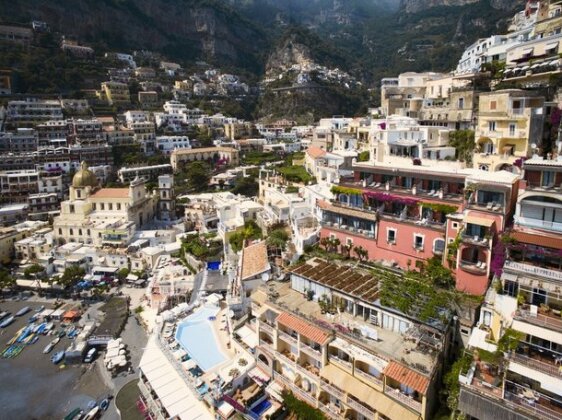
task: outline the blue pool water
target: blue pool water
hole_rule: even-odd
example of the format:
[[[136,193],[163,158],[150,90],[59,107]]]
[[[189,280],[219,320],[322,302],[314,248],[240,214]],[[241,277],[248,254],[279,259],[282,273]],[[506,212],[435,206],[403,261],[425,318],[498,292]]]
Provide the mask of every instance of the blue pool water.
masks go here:
[[[222,363],[227,360],[224,354],[221,352],[219,343],[216,341],[211,324],[207,318],[216,316],[219,310],[217,307],[205,307],[190,315],[184,320],[179,323],[176,331],[175,338],[194,360],[203,371],[207,371]]]
[[[271,403],[268,399],[265,399],[251,409],[252,412],[256,414],[258,418],[266,411],[270,408],[272,404]]]

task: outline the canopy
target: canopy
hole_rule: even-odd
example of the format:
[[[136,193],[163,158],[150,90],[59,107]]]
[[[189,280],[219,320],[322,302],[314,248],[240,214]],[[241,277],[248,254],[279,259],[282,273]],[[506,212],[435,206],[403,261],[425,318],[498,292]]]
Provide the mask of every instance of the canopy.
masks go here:
[[[196,368],[197,366],[196,362],[192,359],[190,359],[183,362],[182,363],[183,368],[186,370],[190,370]]]
[[[467,216],[465,220],[467,224],[468,223],[487,227],[491,227],[494,223],[494,220],[481,217],[479,217],[471,215]]]

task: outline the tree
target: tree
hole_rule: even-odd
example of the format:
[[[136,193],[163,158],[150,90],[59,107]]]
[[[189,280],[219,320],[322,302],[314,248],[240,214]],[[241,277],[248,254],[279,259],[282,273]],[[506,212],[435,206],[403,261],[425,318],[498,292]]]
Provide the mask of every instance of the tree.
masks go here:
[[[348,243],[341,246],[342,251],[345,252],[347,260],[348,259],[351,257],[351,252],[353,248],[353,245],[350,243]]]
[[[234,194],[239,194],[250,197],[257,196],[259,189],[259,185],[254,177],[245,177],[240,179],[236,182],[235,187],[230,191]]]
[[[245,241],[248,240],[261,239],[262,235],[261,229],[259,227],[253,220],[250,220],[245,223],[244,227],[240,229],[229,237],[229,242],[234,252],[239,252],[244,246]]]
[[[129,274],[130,272],[131,271],[127,268],[121,268],[117,273],[117,277],[120,281],[124,281]]]
[[[370,156],[370,152],[368,151],[364,151],[360,153],[359,154],[357,160],[359,162],[365,162],[369,160]]]
[[[211,171],[209,165],[203,162],[192,162],[188,163],[185,171],[186,179],[189,187],[196,191],[202,191],[206,189],[208,185],[211,175]]]
[[[287,230],[281,229],[274,229],[269,235],[266,241],[267,245],[285,250],[286,246],[289,236],[286,231]]]
[[[457,130],[459,131],[454,131],[449,134],[449,145],[456,149],[456,158],[467,163],[467,165],[472,165],[472,158],[475,147],[475,136],[474,131],[470,130]]]
[[[41,273],[45,270],[44,267],[39,264],[34,264],[29,267],[27,267],[24,271],[24,276],[26,279],[30,279],[34,278],[37,274]]]
[[[360,246],[355,246],[353,250],[355,254],[356,254],[360,261],[367,260],[368,258],[368,250],[359,245]]]
[[[4,289],[11,289],[16,283],[15,279],[12,277],[9,271],[3,268],[0,268],[0,293],[2,293]]]
[[[62,276],[58,280],[58,284],[66,288],[72,286],[83,278],[85,274],[85,270],[79,266],[72,265],[67,267],[64,272]]]
[[[434,257],[427,260],[427,264],[422,270],[422,276],[426,278],[430,283],[436,286],[444,288],[450,288],[455,286],[455,280],[452,274],[451,270],[443,266],[442,261],[438,258]]]

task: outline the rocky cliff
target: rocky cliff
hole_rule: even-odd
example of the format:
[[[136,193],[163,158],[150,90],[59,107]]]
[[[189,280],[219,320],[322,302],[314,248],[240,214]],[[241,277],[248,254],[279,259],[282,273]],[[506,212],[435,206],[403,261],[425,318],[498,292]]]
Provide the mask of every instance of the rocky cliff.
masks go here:
[[[406,13],[419,13],[434,7],[466,6],[467,5],[481,2],[481,0],[400,0],[400,10]],[[493,8],[501,10],[515,10],[522,7],[525,2],[524,0],[489,0],[488,2]]]

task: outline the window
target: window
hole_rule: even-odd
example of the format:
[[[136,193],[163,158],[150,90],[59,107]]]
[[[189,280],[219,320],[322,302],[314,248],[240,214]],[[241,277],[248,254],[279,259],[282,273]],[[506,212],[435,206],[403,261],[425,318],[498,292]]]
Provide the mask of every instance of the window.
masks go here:
[[[496,122],[494,121],[489,121],[488,124],[488,130],[491,132],[495,132],[496,130]]]
[[[458,230],[459,226],[459,223],[457,222],[453,222],[452,225],[452,229]]]
[[[75,207],[74,205],[70,205],[69,208],[70,213],[74,213],[75,211]]]
[[[72,237],[73,233],[73,229],[71,229],[73,228],[69,229],[69,233]]]
[[[111,211],[113,210],[113,205],[112,203],[108,203],[108,210]]]
[[[96,208],[96,203],[93,203],[92,206],[92,208],[95,212]]]
[[[394,244],[396,243],[396,238],[397,234],[396,229],[388,229],[387,232],[387,243]]]
[[[542,181],[541,186],[544,187],[550,187],[554,186],[555,182],[555,172],[551,171],[543,171],[542,174]]]
[[[497,106],[497,102],[495,101],[490,101],[490,110],[496,110]]]
[[[104,203],[100,203],[100,208],[102,211],[105,210],[105,204]]]
[[[424,236],[419,234],[414,234],[414,248],[418,250],[422,250],[423,249],[424,241]]]
[[[433,253],[437,254],[441,254],[444,252],[445,248],[445,240],[443,239],[435,239],[434,243],[433,244]]]
[[[491,313],[487,311],[484,311],[482,312],[483,316],[483,323],[484,325],[489,327],[491,325],[491,321],[492,315]]]
[[[121,210],[121,203],[117,203],[116,206],[117,210]]]
[[[459,109],[463,109],[464,107],[464,99],[462,96],[460,99],[459,97],[458,103],[458,107]]]
[[[78,189],[76,191],[77,198],[81,198],[81,191],[82,190]]]
[[[346,245],[351,246],[353,245],[353,239],[349,238],[346,238]]]
[[[516,125],[515,123],[514,123],[510,123],[509,126],[509,135],[513,137],[514,135],[515,137]]]

